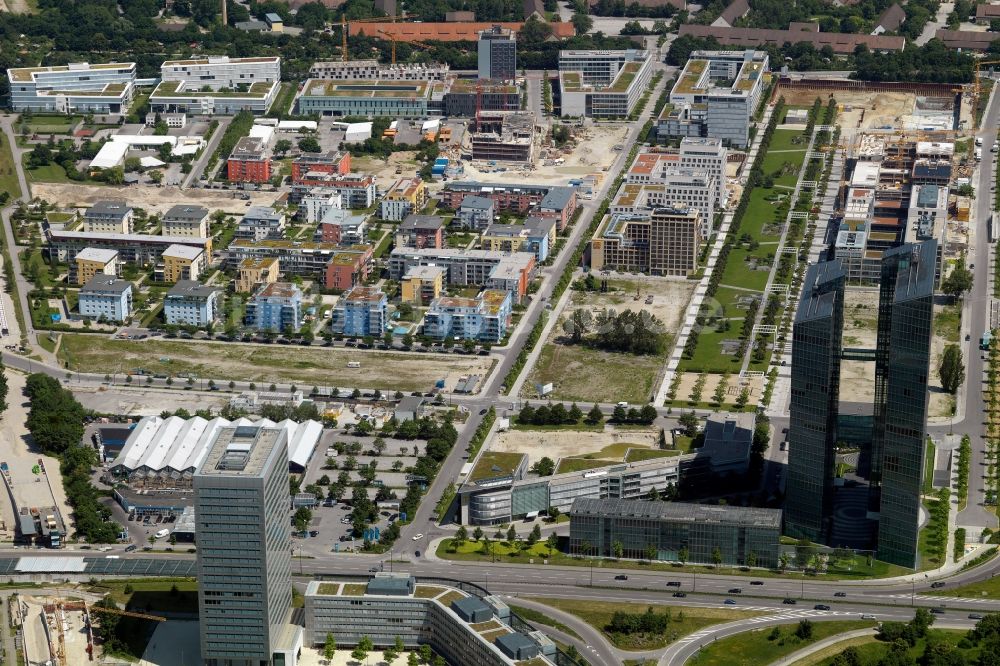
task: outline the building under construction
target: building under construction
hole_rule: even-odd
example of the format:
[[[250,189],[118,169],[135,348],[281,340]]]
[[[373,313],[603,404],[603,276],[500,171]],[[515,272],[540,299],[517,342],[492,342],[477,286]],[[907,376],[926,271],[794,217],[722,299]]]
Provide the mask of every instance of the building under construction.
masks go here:
[[[471,134],[472,160],[512,162],[531,162],[533,158],[534,130],[534,117],[528,113],[480,115],[475,121],[475,127]]]

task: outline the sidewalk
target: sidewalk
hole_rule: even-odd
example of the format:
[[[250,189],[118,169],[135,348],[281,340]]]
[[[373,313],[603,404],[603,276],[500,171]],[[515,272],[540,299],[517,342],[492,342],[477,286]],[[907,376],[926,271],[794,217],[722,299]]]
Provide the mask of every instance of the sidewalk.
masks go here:
[[[810,655],[820,651],[826,648],[851,639],[870,636],[874,637],[872,629],[861,629],[831,636],[818,642],[801,649],[771,663],[771,666],[779,666],[795,664],[800,660]]]

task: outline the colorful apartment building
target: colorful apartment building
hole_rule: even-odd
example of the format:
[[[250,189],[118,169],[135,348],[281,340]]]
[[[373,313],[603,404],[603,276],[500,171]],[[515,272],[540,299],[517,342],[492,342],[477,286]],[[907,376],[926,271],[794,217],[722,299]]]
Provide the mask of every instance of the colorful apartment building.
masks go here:
[[[76,254],[75,271],[71,276],[71,282],[78,285],[86,284],[96,275],[104,275],[112,277],[117,277],[119,268],[118,252],[110,249],[92,248],[87,248]]]
[[[475,298],[441,297],[433,301],[424,318],[424,334],[436,339],[454,338],[483,342],[498,343],[505,337],[510,322],[512,310],[512,296],[510,291],[486,289]]]
[[[397,228],[395,243],[396,247],[411,247],[419,249],[428,248],[442,248],[444,244],[443,219],[439,216],[429,215],[409,214]]]
[[[257,137],[243,137],[237,143],[227,161],[227,180],[235,182],[257,183],[258,184],[270,182],[272,175],[270,155],[265,141]]]
[[[173,282],[181,280],[196,280],[201,273],[206,267],[205,253],[202,249],[181,245],[173,245],[164,250],[162,255],[163,267],[163,282]]]
[[[380,209],[380,217],[385,220],[396,221],[403,221],[408,215],[420,211],[426,203],[428,197],[425,184],[419,176],[408,178],[401,178],[390,188],[383,198]]]
[[[236,291],[240,293],[251,293],[261,286],[277,282],[279,277],[279,261],[277,257],[264,257],[262,258],[246,258],[239,262],[237,279],[235,285]]]
[[[350,173],[351,165],[351,156],[350,152],[331,151],[323,154],[304,154],[292,161],[292,182],[296,184],[315,178],[321,174],[340,176],[346,176]]]
[[[328,289],[345,290],[351,289],[369,278],[373,263],[373,252],[370,246],[355,246],[334,254],[326,265],[323,275],[323,286]]]
[[[337,334],[360,337],[369,336],[382,336],[388,322],[388,300],[386,294],[374,287],[357,286],[343,295],[333,309],[331,321],[331,330]]]
[[[412,266],[403,276],[400,283],[401,289],[401,298],[402,302],[418,305],[428,303],[440,297],[442,292],[446,273],[445,268],[438,266],[420,266]]]

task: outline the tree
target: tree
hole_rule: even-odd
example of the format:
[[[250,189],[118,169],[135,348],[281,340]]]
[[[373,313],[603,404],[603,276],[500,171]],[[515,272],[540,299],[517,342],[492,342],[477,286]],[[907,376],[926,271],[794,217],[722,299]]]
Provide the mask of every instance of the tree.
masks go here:
[[[412,652],[408,655],[407,662],[407,666],[419,666],[420,660],[416,652]]]
[[[972,288],[974,279],[973,273],[966,266],[964,256],[956,263],[954,268],[942,282],[941,287],[942,291],[947,295],[953,298],[961,298],[968,291]]]
[[[571,341],[575,344],[579,344],[583,339],[589,330],[593,323],[593,317],[590,311],[581,308],[576,310],[571,314],[570,318],[563,322],[563,329],[566,334],[570,336]]]
[[[644,550],[644,554],[647,560],[652,561],[657,558],[658,550],[657,545],[650,543],[646,545]]]
[[[281,139],[276,142],[274,146],[275,152],[283,154],[288,152],[292,147],[292,142],[287,139]]]
[[[682,546],[678,551],[677,557],[679,562],[683,565],[688,561],[689,557],[689,550],[686,546]]]
[[[328,662],[331,661],[337,648],[335,639],[331,633],[327,633],[323,649],[323,653],[324,657]]]
[[[604,417],[600,407],[595,403],[586,416],[586,423],[589,425],[596,425],[601,423]]]
[[[531,472],[540,476],[551,476],[555,470],[555,463],[550,457],[541,457],[530,469]]]
[[[403,640],[401,636],[397,635],[394,639],[394,648],[398,653],[402,653],[405,649],[405,645]]]
[[[570,424],[576,424],[580,422],[583,418],[583,414],[578,405],[574,402],[568,412],[566,418],[566,422]]]
[[[457,531],[453,540],[456,544],[460,545],[468,540],[468,533],[466,528],[463,524]]]
[[[624,550],[622,542],[619,540],[613,540],[611,547],[613,557],[617,559],[622,559]]]
[[[749,567],[755,567],[757,563],[757,557],[755,551],[748,551],[746,558],[746,565]]]
[[[801,619],[796,629],[795,634],[800,640],[808,640],[812,638],[813,634],[813,623],[807,619]]]
[[[506,540],[508,544],[513,544],[517,539],[517,533],[516,529],[512,523],[508,529],[506,535]]]
[[[7,406],[6,398],[8,393],[8,387],[3,365],[0,363],[0,415],[6,410]]]
[[[301,532],[306,530],[311,522],[312,518],[312,511],[306,507],[300,507],[295,513],[293,517],[294,524],[297,531]]]
[[[945,391],[954,395],[965,380],[965,368],[960,347],[956,344],[948,344],[942,355],[938,370],[942,385]]]
[[[590,31],[593,26],[593,20],[587,15],[580,12],[575,12],[572,17],[571,21],[578,35],[582,35]]]
[[[548,548],[550,558],[558,548],[558,537],[555,533],[551,533],[546,540],[546,544]]]
[[[311,135],[298,140],[298,148],[304,152],[309,152],[318,153],[322,151],[322,149],[317,139]]]
[[[422,644],[419,649],[419,654],[420,658],[423,663],[427,663],[431,660],[432,656],[432,651],[431,647],[427,644]]]
[[[612,421],[616,423],[626,423],[628,419],[626,407],[617,404],[613,411],[612,417]]]
[[[558,507],[553,505],[548,508],[546,513],[553,521],[557,519],[561,512]]]
[[[541,538],[541,534],[540,525],[535,524],[527,539],[528,545],[534,546]]]
[[[717,567],[721,565],[723,560],[721,549],[717,546],[713,548],[711,556],[713,564]]]
[[[473,539],[477,542],[483,538],[484,533],[481,527],[477,526],[474,530],[472,535]]]
[[[682,414],[678,419],[679,425],[683,427],[687,437],[695,437],[698,433],[698,429],[701,421],[693,411]]]

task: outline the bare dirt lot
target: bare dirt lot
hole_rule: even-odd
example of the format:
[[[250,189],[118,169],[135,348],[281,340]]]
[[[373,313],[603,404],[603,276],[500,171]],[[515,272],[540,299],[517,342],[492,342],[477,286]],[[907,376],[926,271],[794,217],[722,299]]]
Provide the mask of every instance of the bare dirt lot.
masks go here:
[[[659,433],[658,429],[632,429],[617,431],[611,426],[606,426],[603,432],[530,430],[515,430],[499,433],[489,447],[493,451],[523,453],[528,455],[529,466],[542,457],[548,457],[553,460],[599,452],[613,445],[629,444],[636,448],[646,447],[655,449]],[[625,447],[620,447],[623,454]]]
[[[201,205],[211,210],[222,210],[228,213],[241,215],[246,212],[248,205],[270,206],[277,198],[276,192],[248,192],[250,201],[235,197],[235,192],[192,188],[182,190],[177,187],[149,187],[143,186],[121,187],[68,184],[35,183],[31,187],[33,196],[57,203],[63,208],[90,206],[99,200],[110,198],[124,198],[132,205],[142,208],[151,213],[163,213],[180,201]]]
[[[837,123],[845,127],[866,129],[877,128],[887,125],[899,125],[901,116],[912,114],[916,101],[916,95],[912,93],[877,93],[821,90],[813,89],[782,89],[781,94],[785,98],[786,104],[794,106],[809,106],[818,97],[825,103],[832,95],[844,109],[838,114]]]
[[[370,174],[375,176],[380,188],[388,188],[396,179],[406,176],[411,176],[423,165],[415,159],[416,151],[393,152],[387,161],[367,156],[352,157],[351,163],[353,172]],[[395,173],[398,167],[403,171],[399,174]]]
[[[445,390],[452,390],[461,375],[475,374],[486,377],[494,362],[492,358],[477,356],[375,352],[315,347],[155,340],[133,341],[114,340],[100,336],[65,335],[59,353],[61,361],[68,361],[70,370],[82,372],[132,372],[139,367],[149,373],[173,376],[192,374],[196,377],[269,383],[301,382],[304,387],[319,386],[357,387],[407,391],[428,390],[440,379],[445,379]],[[348,361],[360,361],[361,368],[347,368]]]

